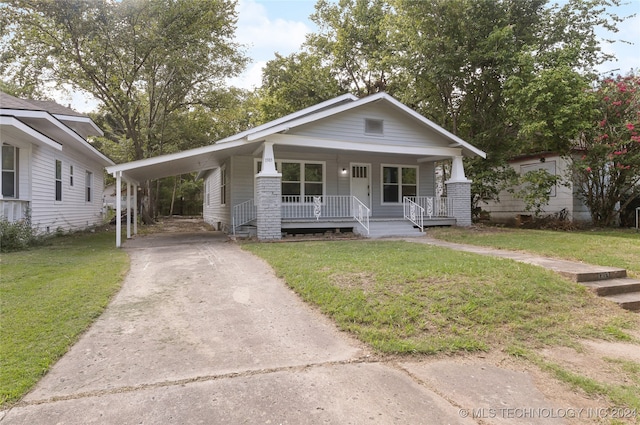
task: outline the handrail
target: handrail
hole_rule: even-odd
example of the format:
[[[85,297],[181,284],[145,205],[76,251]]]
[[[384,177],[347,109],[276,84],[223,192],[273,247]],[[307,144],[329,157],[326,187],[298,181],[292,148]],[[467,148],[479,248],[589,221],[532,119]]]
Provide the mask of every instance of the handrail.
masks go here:
[[[445,197],[434,197],[421,196],[417,197],[410,197],[408,198],[420,206],[425,209],[425,215],[430,219],[433,217],[453,217],[453,199]]]
[[[236,232],[236,228],[248,223],[257,218],[257,211],[252,198],[242,203],[238,204],[233,207],[232,218],[232,232],[234,236]]]
[[[352,207],[353,218],[361,224],[367,232],[367,235],[369,235],[370,229],[369,223],[370,209],[356,197],[353,195],[352,200],[353,209]]]
[[[404,218],[410,221],[419,228],[421,232],[424,231],[424,217],[425,209],[409,198],[405,196],[403,199],[403,208]]]

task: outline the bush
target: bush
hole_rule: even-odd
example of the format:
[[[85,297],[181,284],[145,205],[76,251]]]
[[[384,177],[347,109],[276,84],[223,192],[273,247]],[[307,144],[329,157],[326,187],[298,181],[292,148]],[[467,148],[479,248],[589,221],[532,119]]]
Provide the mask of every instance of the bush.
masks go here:
[[[32,227],[30,219],[21,220],[17,222],[9,222],[6,218],[2,217],[0,220],[0,252],[9,252],[23,250],[38,243],[41,239],[37,234],[36,229]]]

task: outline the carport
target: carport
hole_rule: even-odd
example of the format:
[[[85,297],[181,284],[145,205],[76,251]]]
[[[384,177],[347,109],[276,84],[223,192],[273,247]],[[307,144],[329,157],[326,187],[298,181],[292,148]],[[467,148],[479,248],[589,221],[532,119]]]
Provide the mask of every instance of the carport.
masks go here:
[[[127,193],[125,204],[126,212],[126,236],[128,240],[137,233],[137,218],[138,214],[137,201],[137,191],[142,182],[167,177],[196,172],[200,173],[217,168],[232,155],[241,154],[258,154],[263,146],[262,141],[249,142],[242,138],[238,140],[236,135],[232,141],[223,140],[215,144],[185,151],[106,167],[106,171],[114,176],[116,180],[116,217],[121,217],[122,211],[122,183],[126,183]],[[122,226],[121,219],[116,219],[116,247],[121,247],[121,238]],[[133,229],[130,225],[133,220]]]

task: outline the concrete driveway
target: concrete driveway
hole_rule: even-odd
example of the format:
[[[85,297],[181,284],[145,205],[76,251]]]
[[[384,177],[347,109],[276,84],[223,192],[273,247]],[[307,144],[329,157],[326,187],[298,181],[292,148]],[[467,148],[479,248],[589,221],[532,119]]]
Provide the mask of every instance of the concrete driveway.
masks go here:
[[[0,415],[0,424],[306,424],[474,424],[461,407],[478,408],[488,403],[550,406],[525,374],[501,371],[485,377],[489,388],[484,391],[478,377],[493,371],[471,365],[403,363],[379,362],[357,342],[339,331],[331,322],[298,299],[263,261],[244,251],[217,232],[149,235],[125,242],[125,248],[131,257],[131,269],[123,286],[106,311],[22,402]],[[502,423],[485,418],[484,423]],[[558,423],[536,420],[532,423]]]

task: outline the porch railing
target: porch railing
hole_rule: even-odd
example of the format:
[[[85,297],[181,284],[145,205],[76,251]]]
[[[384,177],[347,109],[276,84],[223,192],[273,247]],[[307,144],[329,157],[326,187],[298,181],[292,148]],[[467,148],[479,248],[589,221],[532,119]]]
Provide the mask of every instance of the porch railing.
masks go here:
[[[370,213],[370,209],[356,197],[355,196],[351,197],[352,199],[352,209],[353,217],[357,222],[361,224],[366,231],[368,236],[370,231],[369,221]]]
[[[351,217],[351,196],[304,196],[306,197],[286,195],[282,197],[282,203],[281,210],[283,219],[309,219],[314,218],[318,220],[321,218],[340,218]]]
[[[318,220],[323,219],[352,218],[360,223],[369,234],[369,225],[370,209],[354,196],[310,196],[304,197],[287,195],[282,197],[281,212],[282,219],[314,219]],[[232,231],[235,236],[237,228],[254,220],[257,218],[257,210],[253,198],[240,204],[236,205],[232,208]]]
[[[255,204],[253,199],[251,199],[233,207],[232,216],[232,233],[235,235],[237,228],[254,220],[257,218],[257,212]]]
[[[424,213],[427,218],[453,217],[453,199],[445,197],[427,197],[422,196],[418,197],[410,197],[408,198],[424,209]]]
[[[403,197],[403,214],[404,218],[410,221],[422,231],[424,231],[424,219],[425,209],[412,200],[408,197]]]
[[[29,201],[23,200],[12,200],[2,199],[0,202],[0,213],[3,218],[10,222],[16,222],[27,218],[27,213],[29,206]]]

